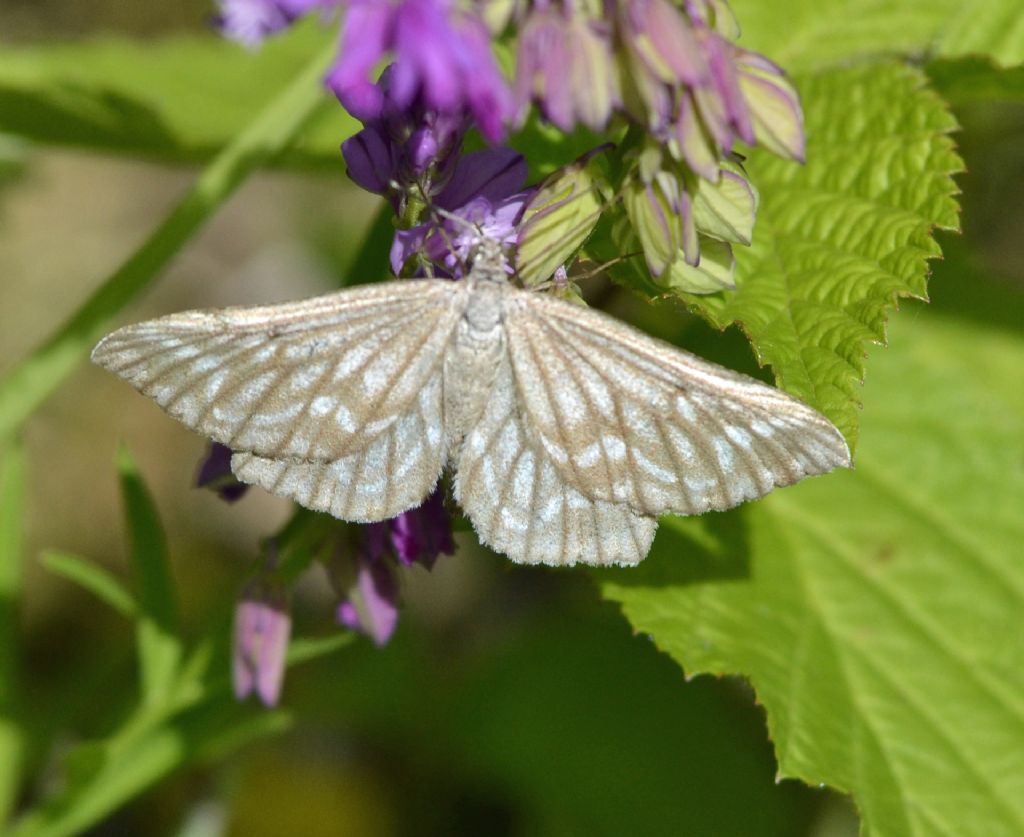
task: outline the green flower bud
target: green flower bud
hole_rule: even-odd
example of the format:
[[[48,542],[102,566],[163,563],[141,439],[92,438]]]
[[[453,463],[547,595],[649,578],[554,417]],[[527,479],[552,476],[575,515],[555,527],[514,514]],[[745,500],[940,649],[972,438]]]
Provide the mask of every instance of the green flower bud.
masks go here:
[[[576,253],[593,231],[606,204],[605,194],[608,189],[592,153],[553,173],[543,182],[527,204],[520,227],[516,259],[517,274],[525,286],[537,285],[551,277],[559,266],[565,263]]]
[[[780,68],[761,56],[751,53],[741,53],[737,60],[740,87],[750,113],[757,144],[780,156],[803,161],[805,156],[805,142],[802,111],[797,92]]]
[[[694,185],[693,213],[696,226],[700,233],[723,241],[750,245],[752,238],[758,202],[758,195],[752,184],[744,175],[739,167],[731,163],[724,163],[721,168],[721,176],[714,182],[699,179]]]
[[[690,265],[680,258],[674,261],[664,275],[660,277],[659,284],[674,290],[697,294],[708,294],[735,287],[734,277],[735,261],[730,245],[724,242],[701,236],[700,241],[700,261],[698,265]]]

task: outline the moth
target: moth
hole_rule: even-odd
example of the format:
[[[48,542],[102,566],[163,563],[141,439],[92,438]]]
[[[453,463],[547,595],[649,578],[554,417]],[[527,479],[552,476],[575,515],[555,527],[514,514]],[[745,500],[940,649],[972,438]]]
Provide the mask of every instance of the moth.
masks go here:
[[[239,479],[346,521],[379,522],[420,504],[433,491],[445,466],[452,468],[454,494],[484,544],[520,563],[635,565],[648,553],[660,515],[723,510],[800,479],[851,464],[845,438],[827,418],[782,391],[656,340],[610,316],[510,282],[500,250],[484,241],[466,278],[401,280],[363,286],[296,303],[179,313],[119,329],[101,340],[92,353],[92,360],[120,376],[187,426],[233,449],[232,469]]]

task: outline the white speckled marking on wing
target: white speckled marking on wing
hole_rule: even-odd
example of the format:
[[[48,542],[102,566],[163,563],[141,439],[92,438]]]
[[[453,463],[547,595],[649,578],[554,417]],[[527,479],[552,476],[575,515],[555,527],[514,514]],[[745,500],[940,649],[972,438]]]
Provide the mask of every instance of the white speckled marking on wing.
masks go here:
[[[428,428],[441,426],[442,377],[437,373],[422,389],[411,410],[396,419],[387,431],[379,434],[359,452],[331,461],[261,457],[250,452],[236,452],[231,459],[232,469],[239,479],[295,501],[308,508],[329,513],[343,520],[366,522],[387,519],[420,504],[436,484],[447,456],[444,434],[428,433]]]

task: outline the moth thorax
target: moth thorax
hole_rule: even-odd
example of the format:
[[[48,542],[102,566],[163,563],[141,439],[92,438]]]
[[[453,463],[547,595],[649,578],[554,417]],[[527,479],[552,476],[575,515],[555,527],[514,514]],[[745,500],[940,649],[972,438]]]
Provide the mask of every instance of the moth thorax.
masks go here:
[[[503,292],[504,286],[485,281],[484,283],[475,285],[466,305],[460,337],[465,342],[489,344],[499,342],[502,316]]]

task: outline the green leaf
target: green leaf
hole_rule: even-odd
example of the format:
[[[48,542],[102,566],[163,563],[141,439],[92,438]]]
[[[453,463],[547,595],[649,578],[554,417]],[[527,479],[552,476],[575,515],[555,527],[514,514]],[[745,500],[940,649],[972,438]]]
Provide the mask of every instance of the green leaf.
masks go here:
[[[170,700],[184,651],[178,633],[177,608],[166,541],[155,505],[130,454],[123,447],[118,453],[118,465],[130,543],[130,556],[138,586],[138,601],[137,638],[143,703],[157,706]]]
[[[959,56],[972,53],[988,56],[1007,67],[1024,61],[1024,17],[1020,13],[1020,0],[977,0],[968,4],[958,0],[791,0],[785,4],[785,14],[779,14],[778,5],[757,0],[731,0],[731,5],[742,26],[741,46],[761,52],[791,72],[846,64],[854,57],[870,57],[894,53],[915,56],[928,51],[944,56]]]
[[[221,693],[216,698],[161,724],[126,727],[109,739],[81,744],[68,754],[65,761],[69,782],[64,791],[41,806],[25,814],[10,833],[19,837],[61,837],[80,833],[99,822],[143,791],[155,785],[183,766],[203,759],[215,745],[219,745],[222,757],[259,734],[275,733],[288,725],[287,713],[246,710],[234,705],[229,697]]]
[[[1008,69],[999,68],[988,59],[973,57],[954,60],[940,60],[929,62],[926,68],[930,81],[944,98],[955,106],[977,101],[1024,101],[1024,65]]]
[[[23,569],[24,520],[27,473],[25,454],[20,443],[15,442],[0,451],[0,765],[5,765],[0,771],[0,823],[5,822],[17,799],[21,774],[23,735],[15,716],[18,693],[18,651],[20,647],[17,604],[20,599]]]
[[[290,145],[324,99],[321,77],[334,51],[333,47],[312,60],[292,82],[261,111],[257,118],[211,161],[184,197],[143,244],[99,288],[57,333],[0,381],[0,442],[11,434],[77,366],[110,325],[117,313],[153,281],[165,266],[215,212],[249,174]]]
[[[936,54],[946,57],[955,57],[971,55],[983,55],[1006,67],[1018,65],[1024,62],[1024,17],[1019,0],[977,0],[971,3],[953,3],[953,13],[948,21],[944,21],[938,33],[938,42],[934,48]]]
[[[351,632],[336,632],[323,637],[303,637],[292,640],[289,644],[287,655],[288,667],[296,665],[334,652],[352,643],[355,639],[355,634]]]
[[[752,342],[759,363],[772,365],[778,384],[831,417],[852,444],[856,442],[859,383],[863,380],[865,343],[885,340],[886,319],[900,296],[926,297],[927,260],[941,255],[932,235],[933,228],[955,229],[958,223],[953,174],[963,168],[948,135],[956,123],[917,70],[884,63],[828,72],[801,80],[808,139],[808,162],[804,167],[755,150],[746,166],[762,197],[752,247],[735,247],[737,289],[713,296],[688,296],[689,304],[719,329],[737,322]]]
[[[332,29],[310,19],[282,36],[269,39],[260,51],[248,51],[214,34],[175,36],[147,42],[102,37],[83,42],[14,47],[8,45],[0,54],[0,131],[42,142],[189,161],[206,160],[233,142],[235,136],[257,117],[266,102],[283,92],[312,57],[327,49],[337,51]],[[303,140],[274,162],[281,164],[329,166],[340,172],[339,142],[359,127],[333,99],[324,94],[318,104],[317,120],[303,132]]]
[[[690,673],[742,672],[750,678],[767,715],[782,774],[850,791],[873,837],[932,835],[1007,837],[1024,833],[1024,563],[1020,559],[1024,533],[1024,388],[1015,385],[1024,366],[1024,337],[982,324],[917,313],[900,319],[888,350],[876,350],[865,398],[864,424],[857,469],[807,481],[730,513],[694,519],[667,519],[651,555],[637,571],[600,574],[603,593],[621,603],[629,620]]]
[[[93,594],[122,615],[132,619],[137,615],[138,607],[132,595],[112,573],[88,560],[72,554],[50,550],[42,555],[41,562],[48,570],[79,585]]]

